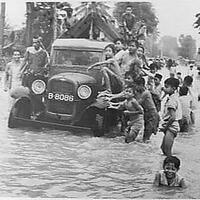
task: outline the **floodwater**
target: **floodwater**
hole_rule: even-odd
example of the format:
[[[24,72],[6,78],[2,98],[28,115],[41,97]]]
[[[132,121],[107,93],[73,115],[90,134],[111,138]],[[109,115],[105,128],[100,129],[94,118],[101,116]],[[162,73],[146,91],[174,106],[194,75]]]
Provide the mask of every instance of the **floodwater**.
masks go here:
[[[152,184],[156,171],[161,169],[164,157],[161,153],[160,146],[162,139],[162,132],[152,136],[151,142],[147,144],[137,142],[126,144],[123,137],[106,137],[96,138],[85,134],[79,135],[64,131],[44,129],[34,130],[30,128],[12,129],[7,128],[8,108],[7,94],[0,88],[1,95],[0,100],[1,111],[0,122],[0,197],[18,197],[23,198],[27,197],[50,198],[77,198],[82,199],[89,198],[93,199],[98,198],[102,199],[107,198],[117,199],[134,198],[166,198],[175,199],[200,198],[200,130],[200,111],[199,113],[200,103],[196,112],[196,124],[189,133],[179,134],[175,141],[173,151],[181,160],[180,174],[185,178],[188,187],[186,189],[164,188],[156,188]]]

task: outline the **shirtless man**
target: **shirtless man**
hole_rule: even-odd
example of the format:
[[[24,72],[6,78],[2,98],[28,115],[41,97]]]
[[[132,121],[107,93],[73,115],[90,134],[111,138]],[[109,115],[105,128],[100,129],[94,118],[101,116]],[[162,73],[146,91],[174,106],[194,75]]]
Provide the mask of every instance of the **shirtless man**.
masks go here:
[[[36,73],[41,72],[48,63],[49,59],[49,56],[47,52],[42,47],[40,40],[40,38],[33,38],[33,45],[27,48],[25,54],[23,63],[21,69],[22,73],[27,72],[32,73]]]
[[[128,51],[124,53],[122,57],[121,68],[122,75],[124,75],[126,71],[129,71],[129,67],[132,62],[134,62],[134,60],[138,60],[137,52],[138,44],[136,40],[131,40],[128,44]]]

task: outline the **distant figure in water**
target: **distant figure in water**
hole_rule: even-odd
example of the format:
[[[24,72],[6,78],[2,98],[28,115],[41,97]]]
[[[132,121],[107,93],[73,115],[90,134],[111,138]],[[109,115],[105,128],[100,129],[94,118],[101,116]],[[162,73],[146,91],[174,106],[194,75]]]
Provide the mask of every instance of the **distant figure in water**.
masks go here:
[[[180,168],[180,160],[175,156],[167,156],[163,162],[163,170],[160,171],[156,173],[154,181],[154,185],[157,186],[164,186],[175,187],[179,187],[186,188],[186,186],[185,182],[183,178],[178,175],[180,174],[177,173]]]

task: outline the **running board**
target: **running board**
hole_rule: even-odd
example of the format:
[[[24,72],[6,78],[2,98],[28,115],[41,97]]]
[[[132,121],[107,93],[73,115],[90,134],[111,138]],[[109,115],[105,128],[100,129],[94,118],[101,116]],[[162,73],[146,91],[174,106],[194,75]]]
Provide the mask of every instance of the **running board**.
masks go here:
[[[72,130],[83,131],[81,132],[86,131],[92,133],[92,132],[91,128],[84,127],[78,126],[68,125],[52,122],[43,121],[28,119],[18,117],[14,117],[14,121],[15,119],[16,121],[19,125],[22,125],[23,123],[23,127],[25,125],[31,126],[42,127],[49,127],[55,129],[68,130],[74,131]]]

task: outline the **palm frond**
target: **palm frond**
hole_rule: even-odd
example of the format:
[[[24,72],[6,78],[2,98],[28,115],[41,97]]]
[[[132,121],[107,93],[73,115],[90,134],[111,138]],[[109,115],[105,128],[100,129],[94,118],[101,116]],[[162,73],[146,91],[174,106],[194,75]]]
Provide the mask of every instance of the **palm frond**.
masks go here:
[[[76,16],[80,14],[84,15],[87,14],[87,9],[88,11],[87,7],[83,7],[83,8],[74,13],[73,16]]]
[[[109,13],[102,9],[99,9],[99,13],[103,16],[108,17],[106,18],[112,19],[113,18]]]
[[[98,4],[102,9],[106,10],[110,9],[110,6],[109,6],[102,2],[99,2]]]
[[[78,10],[83,8],[83,7],[87,6],[88,2],[82,2],[81,5],[78,6],[74,8],[74,11],[78,11]]]

